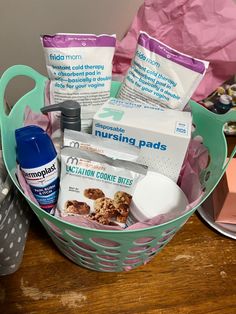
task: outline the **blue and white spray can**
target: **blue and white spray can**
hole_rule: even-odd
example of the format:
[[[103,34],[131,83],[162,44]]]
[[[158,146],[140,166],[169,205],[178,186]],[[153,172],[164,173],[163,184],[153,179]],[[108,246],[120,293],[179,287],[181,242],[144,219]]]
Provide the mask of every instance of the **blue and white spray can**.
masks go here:
[[[59,187],[59,168],[56,151],[51,139],[43,129],[37,126],[32,125],[24,127],[15,130],[16,146],[17,160],[20,166],[26,181],[30,187],[31,191],[38,202],[40,207],[50,214],[54,214],[54,209],[57,202]]]

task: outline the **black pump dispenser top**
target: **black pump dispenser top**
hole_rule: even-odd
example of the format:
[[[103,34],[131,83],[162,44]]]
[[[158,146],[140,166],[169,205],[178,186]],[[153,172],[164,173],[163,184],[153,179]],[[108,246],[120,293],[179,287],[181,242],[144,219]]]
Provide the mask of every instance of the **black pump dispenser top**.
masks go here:
[[[43,114],[53,111],[60,111],[61,113],[61,131],[64,131],[65,128],[68,129],[79,131],[81,131],[81,107],[79,103],[75,101],[69,100],[56,104],[46,106],[40,109]]]

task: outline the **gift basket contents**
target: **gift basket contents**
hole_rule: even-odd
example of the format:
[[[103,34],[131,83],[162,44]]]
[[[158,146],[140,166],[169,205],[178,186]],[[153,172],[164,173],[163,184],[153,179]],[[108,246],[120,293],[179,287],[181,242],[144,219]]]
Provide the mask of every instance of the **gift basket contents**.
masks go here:
[[[235,118],[232,113],[219,116],[207,110],[190,99],[203,77],[208,67],[208,61],[197,59],[173,49],[144,32],[140,32],[134,57],[123,81],[119,82],[112,81],[112,62],[116,41],[115,35],[54,34],[40,36],[45,56],[49,80],[29,67],[20,65],[9,68],[3,75],[0,82],[1,97],[10,79],[18,75],[26,75],[35,80],[35,88],[19,100],[10,114],[6,115],[1,105],[1,121],[4,158],[8,172],[17,188],[24,196],[60,251],[76,264],[96,271],[127,271],[149,262],[170,240],[197,208],[211,193],[226,170],[227,145],[221,129],[226,122]],[[217,146],[213,140],[216,135],[218,140]]]
[[[91,38],[80,35],[57,34],[53,36],[41,36],[50,80],[49,87],[49,101],[57,104],[44,106],[40,111],[44,114],[48,114],[49,128],[60,120],[59,127],[53,131],[51,138],[39,125],[27,125],[15,130],[16,146],[16,153],[22,175],[29,187],[40,207],[49,213],[63,218],[70,217],[70,223],[74,219],[79,225],[79,219],[97,222],[105,226],[113,226],[119,229],[128,227],[137,222],[145,222],[161,213],[168,213],[167,200],[162,209],[157,196],[155,200],[155,187],[166,185],[167,191],[177,182],[191,138],[192,117],[190,112],[182,111],[206,70],[208,63],[177,52],[141,31],[134,59],[116,98],[109,97],[111,82],[111,62],[114,51],[115,37],[106,35],[92,38],[97,42],[97,58],[101,51],[105,51],[102,58],[92,62],[91,59],[95,48],[88,45]],[[183,191],[176,205],[175,211],[184,211],[189,202]],[[62,41],[66,49],[60,50]],[[172,77],[173,68],[178,75]],[[165,199],[171,200],[163,190]],[[107,53],[110,58],[105,57],[106,63],[102,60]],[[176,192],[181,190],[176,183]],[[90,129],[92,134],[86,133]],[[25,124],[29,123],[25,118]],[[152,188],[152,194],[148,193]],[[184,79],[187,74],[188,80]]]

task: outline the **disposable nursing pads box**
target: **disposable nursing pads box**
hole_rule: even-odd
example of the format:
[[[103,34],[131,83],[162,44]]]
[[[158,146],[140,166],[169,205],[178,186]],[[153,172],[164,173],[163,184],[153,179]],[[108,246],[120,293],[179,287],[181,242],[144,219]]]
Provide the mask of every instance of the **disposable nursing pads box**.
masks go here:
[[[128,143],[136,146],[140,148],[140,154],[137,162],[147,165],[149,169],[164,174],[176,182],[178,178],[191,136],[191,130],[192,118],[190,112],[178,111],[162,108],[161,106],[136,103],[114,98],[110,98],[107,102],[105,102],[93,118],[93,134],[96,136],[109,139],[114,142],[114,145],[119,142]]]

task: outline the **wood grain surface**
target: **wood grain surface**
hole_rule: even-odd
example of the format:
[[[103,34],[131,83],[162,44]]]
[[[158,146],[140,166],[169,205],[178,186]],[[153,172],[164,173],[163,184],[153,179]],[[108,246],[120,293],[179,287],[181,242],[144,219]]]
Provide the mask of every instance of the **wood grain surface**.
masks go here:
[[[141,313],[180,314],[223,313],[232,314],[236,313],[236,254],[235,241],[218,234],[207,226],[194,214],[164,249],[148,264],[126,273],[103,273],[91,271],[74,264],[61,254],[56,248],[38,221],[34,218],[32,222],[23,260],[21,267],[16,273],[0,278],[0,312],[6,314],[14,313],[31,314],[38,313],[42,314],[77,313]]]
[[[0,314],[62,314],[71,313],[118,314],[122,313],[157,314],[204,314],[208,313],[221,314],[236,314],[236,242],[214,231],[200,219],[198,215],[194,214],[170,242],[151,262],[132,271],[121,273],[101,273],[82,268],[71,262],[58,251],[35,216],[32,221],[26,245],[23,261],[20,268],[16,273],[0,278]],[[230,147],[235,143],[235,138],[233,138]]]

